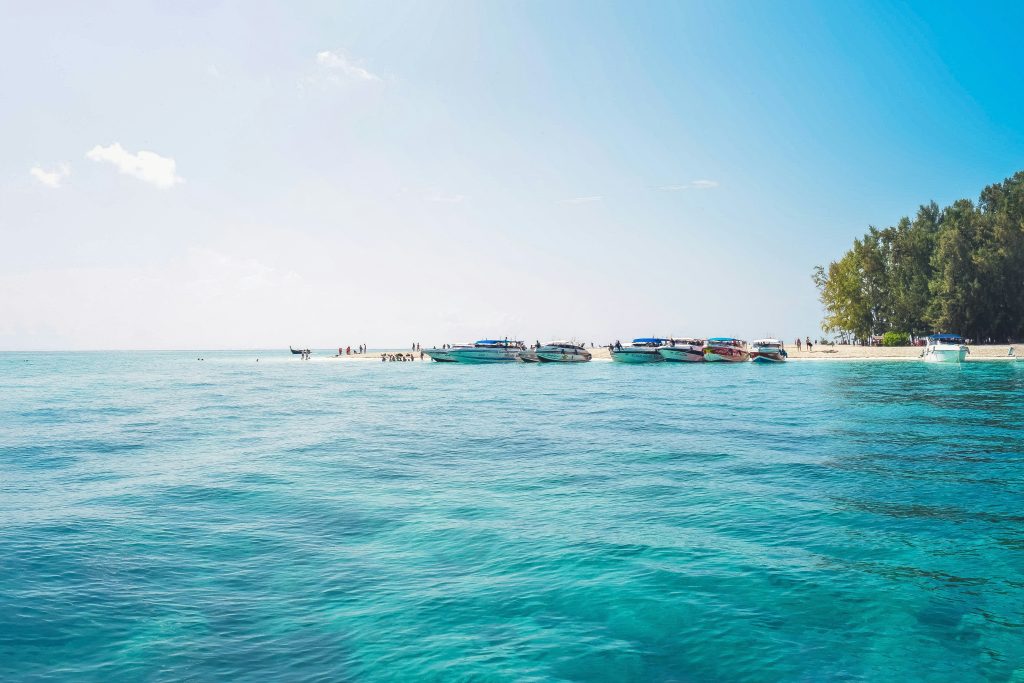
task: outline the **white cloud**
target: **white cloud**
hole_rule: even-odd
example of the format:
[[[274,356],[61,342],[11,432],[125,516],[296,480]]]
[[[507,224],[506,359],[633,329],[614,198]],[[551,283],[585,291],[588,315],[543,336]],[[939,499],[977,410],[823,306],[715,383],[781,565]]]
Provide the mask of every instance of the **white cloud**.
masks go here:
[[[176,163],[173,158],[163,157],[151,151],[141,150],[136,154],[132,154],[123,148],[119,143],[115,142],[108,147],[96,146],[85,154],[87,158],[99,162],[107,162],[116,166],[121,173],[127,174],[154,185],[159,188],[166,189],[183,182],[182,178],[176,175]]]
[[[56,188],[60,187],[62,180],[70,175],[70,164],[66,162],[61,162],[54,171],[47,171],[38,165],[34,165],[30,170],[30,175],[42,184],[52,188]]]
[[[316,60],[318,64],[331,71],[334,78],[327,79],[337,81],[337,74],[352,80],[371,81],[382,81],[380,77],[361,66],[352,62],[347,56],[340,52],[326,51],[317,52]]]
[[[559,203],[566,204],[582,204],[602,201],[602,196],[586,196],[582,197],[578,197],[559,200]]]
[[[688,182],[690,183],[667,185],[656,188],[663,191],[679,191],[691,189],[710,189],[718,187],[719,185],[718,181],[705,179],[699,179]]]

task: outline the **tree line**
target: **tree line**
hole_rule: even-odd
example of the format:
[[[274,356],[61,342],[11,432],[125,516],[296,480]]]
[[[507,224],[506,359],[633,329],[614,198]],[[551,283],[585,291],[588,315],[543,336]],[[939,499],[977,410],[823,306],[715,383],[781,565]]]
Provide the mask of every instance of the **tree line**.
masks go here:
[[[963,198],[942,209],[934,202],[921,206],[913,219],[904,216],[896,225],[881,230],[871,226],[838,261],[815,268],[813,276],[826,312],[821,328],[860,340],[890,332],[903,332],[918,336],[938,332],[959,333],[978,342],[988,340],[1000,342],[1024,337],[1024,170],[1001,182],[985,187],[976,203]]]

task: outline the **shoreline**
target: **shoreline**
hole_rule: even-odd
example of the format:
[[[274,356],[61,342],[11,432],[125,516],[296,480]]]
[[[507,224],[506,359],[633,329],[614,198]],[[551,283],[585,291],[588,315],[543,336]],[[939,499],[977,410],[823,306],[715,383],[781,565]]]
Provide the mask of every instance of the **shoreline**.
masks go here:
[[[787,345],[788,361],[919,361],[924,347],[868,347],[843,345],[815,347],[809,352],[805,348],[798,351],[792,346]],[[1014,362],[1018,357],[1009,355],[1009,348],[1017,349],[1015,345],[1004,344],[1000,345],[969,345],[970,353],[964,362]],[[395,350],[396,351],[371,351],[364,354],[355,354],[347,356],[319,355],[314,351],[313,359],[322,360],[352,360],[381,362],[381,356],[385,354],[412,353],[416,362],[420,362],[419,352]],[[594,360],[611,360],[608,346],[589,348]],[[1019,350],[1024,359],[1024,343]],[[429,357],[424,357],[423,362],[431,361]]]

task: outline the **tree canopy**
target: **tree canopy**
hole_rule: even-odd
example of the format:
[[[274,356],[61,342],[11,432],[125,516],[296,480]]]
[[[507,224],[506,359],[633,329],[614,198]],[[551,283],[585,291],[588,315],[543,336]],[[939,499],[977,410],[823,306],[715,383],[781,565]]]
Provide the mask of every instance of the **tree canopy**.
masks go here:
[[[964,198],[942,209],[934,202],[921,206],[913,219],[902,217],[896,225],[880,230],[872,226],[838,261],[815,268],[813,276],[826,312],[821,328],[863,339],[888,332],[906,332],[917,336],[938,331],[959,333],[977,340],[1002,340],[1024,337],[1024,170],[1001,182],[984,188],[976,204]]]

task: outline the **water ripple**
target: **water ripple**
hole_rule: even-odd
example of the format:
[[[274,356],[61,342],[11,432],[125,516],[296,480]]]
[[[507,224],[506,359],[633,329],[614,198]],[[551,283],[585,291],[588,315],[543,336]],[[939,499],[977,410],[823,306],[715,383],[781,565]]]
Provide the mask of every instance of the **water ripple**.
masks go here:
[[[0,355],[0,680],[693,680],[1017,680],[1024,665],[1024,421],[1024,364],[972,364],[950,373],[916,363],[794,363],[779,367],[631,367],[599,362],[571,368],[526,366],[473,367],[427,364],[253,362],[254,353],[169,353]]]

